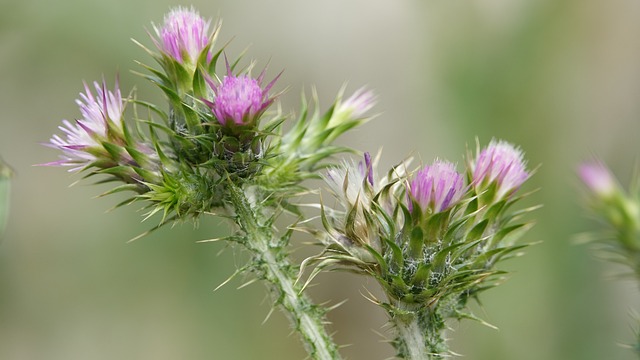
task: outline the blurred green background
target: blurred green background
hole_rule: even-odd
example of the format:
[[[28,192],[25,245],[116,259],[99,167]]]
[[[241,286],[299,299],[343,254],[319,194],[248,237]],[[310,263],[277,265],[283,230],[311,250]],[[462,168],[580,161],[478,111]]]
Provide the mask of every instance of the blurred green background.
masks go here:
[[[259,68],[270,60],[270,73],[285,69],[279,87],[292,86],[282,98],[284,110],[296,110],[300,91],[316,86],[325,107],[346,80],[351,91],[365,84],[378,93],[380,117],[342,140],[356,148],[374,151],[384,146],[383,167],[413,153],[426,163],[438,157],[461,162],[467,144],[498,137],[522,145],[532,166],[542,165],[527,187],[539,190],[528,202],[546,205],[535,214],[537,225],[524,240],[542,243],[528,249],[526,255],[503,265],[514,273],[505,284],[486,293],[476,312],[501,330],[493,330],[472,322],[452,323],[452,349],[473,360],[633,359],[633,355],[615,344],[631,340],[627,311],[638,304],[636,284],[603,280],[613,268],[594,259],[587,247],[571,243],[573,234],[596,227],[585,217],[574,171],[576,163],[598,153],[623,180],[628,178],[640,152],[640,2],[633,0],[588,1],[580,0],[384,1],[380,0],[268,1],[193,1],[203,16],[224,18],[221,41],[234,40],[228,51],[232,57],[250,43],[248,58],[257,59]],[[62,120],[80,116],[74,103],[83,83],[105,77],[110,85],[118,72],[124,93],[136,86],[141,97],[161,103],[161,94],[132,73],[135,59],[152,62],[129,38],[151,44],[145,31],[172,6],[192,4],[160,0],[60,1],[0,0],[0,155],[15,169],[10,218],[0,249],[0,359],[304,359],[305,354],[283,315],[277,312],[263,325],[270,304],[260,283],[236,291],[241,279],[213,292],[243,261],[242,252],[225,246],[195,243],[229,231],[223,220],[204,219],[196,230],[189,223],[166,229],[128,245],[126,241],[149,228],[134,205],[107,213],[120,198],[94,199],[103,189],[86,182],[67,186],[81,178],[62,169],[31,166],[57,159],[57,153],[40,145],[51,137]],[[352,345],[342,350],[348,359],[386,359],[394,354],[384,339],[385,314],[360,295],[368,290],[377,293],[375,284],[348,274],[322,274],[310,294],[319,302],[350,300],[330,314],[338,343]]]

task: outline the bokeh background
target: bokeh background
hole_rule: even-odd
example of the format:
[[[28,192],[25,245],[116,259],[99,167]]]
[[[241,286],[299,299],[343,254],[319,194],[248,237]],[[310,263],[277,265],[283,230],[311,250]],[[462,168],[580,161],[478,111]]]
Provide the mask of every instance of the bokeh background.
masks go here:
[[[106,78],[110,85],[118,72],[124,92],[135,86],[143,98],[161,103],[160,93],[129,70],[140,70],[132,60],[152,61],[129,38],[151,44],[145,31],[173,5],[195,5],[204,16],[224,18],[221,41],[234,40],[228,50],[232,57],[251,43],[247,57],[269,67],[271,73],[286,69],[278,85],[292,87],[282,98],[283,109],[295,111],[301,91],[315,86],[325,107],[346,80],[351,91],[365,84],[377,92],[379,117],[341,141],[358,149],[374,151],[383,146],[383,167],[413,154],[426,163],[437,157],[461,162],[467,144],[474,146],[476,136],[484,145],[494,136],[519,144],[525,150],[531,167],[541,166],[526,187],[540,190],[528,200],[545,206],[534,215],[537,224],[524,241],[541,243],[528,249],[526,255],[502,266],[514,272],[505,284],[484,294],[475,312],[500,329],[494,330],[469,321],[451,324],[452,349],[470,360],[631,359],[635,356],[615,343],[632,340],[627,311],[638,304],[636,284],[603,279],[614,268],[595,259],[587,247],[573,243],[574,234],[596,228],[582,210],[575,170],[576,163],[597,154],[626,182],[640,153],[640,2],[633,0],[540,0],[414,1],[352,0],[200,1],[130,0],[86,1],[0,0],[0,154],[15,169],[10,218],[0,249],[0,360],[45,359],[303,359],[306,355],[283,315],[277,311],[262,325],[271,305],[259,283],[237,290],[242,278],[213,292],[244,260],[241,250],[197,242],[229,231],[224,221],[204,218],[197,229],[187,224],[161,230],[129,245],[126,241],[149,228],[134,205],[107,212],[120,198],[93,198],[104,189],[86,182],[68,187],[81,178],[62,169],[32,166],[57,159],[57,153],[43,146],[62,120],[79,116],[74,100],[86,82]],[[394,355],[386,342],[385,314],[360,295],[377,289],[375,284],[348,274],[322,274],[310,294],[319,302],[348,302],[330,314],[336,338],[348,359],[385,359]]]

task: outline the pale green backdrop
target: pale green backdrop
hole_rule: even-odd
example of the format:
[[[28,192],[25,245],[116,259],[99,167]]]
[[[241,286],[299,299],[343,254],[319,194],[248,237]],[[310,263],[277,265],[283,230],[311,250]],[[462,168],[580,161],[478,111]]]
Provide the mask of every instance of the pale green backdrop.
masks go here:
[[[614,269],[593,259],[587,248],[571,242],[572,234],[595,227],[584,216],[574,171],[577,162],[597,152],[626,181],[640,152],[640,2],[633,0],[487,0],[477,1],[289,0],[267,1],[193,1],[203,15],[224,18],[221,41],[234,39],[228,51],[234,57],[249,43],[248,58],[257,59],[260,68],[270,60],[270,74],[285,70],[278,87],[292,86],[282,98],[284,110],[295,110],[301,90],[316,86],[325,106],[346,80],[351,91],[365,84],[378,93],[380,117],[342,140],[356,148],[373,151],[384,147],[383,164],[387,166],[410,154],[428,163],[436,157],[461,162],[467,144],[499,137],[523,146],[532,167],[541,166],[526,188],[539,190],[528,202],[545,204],[535,215],[537,225],[524,240],[541,243],[527,250],[527,255],[503,265],[514,273],[504,285],[486,293],[476,312],[501,330],[493,330],[471,322],[452,323],[452,349],[471,360],[622,360],[635,358],[615,343],[631,340],[626,312],[639,303],[635,284],[604,281],[602,275]],[[306,355],[282,315],[277,312],[263,325],[270,306],[260,283],[237,291],[241,278],[216,292],[211,291],[244,262],[242,252],[221,245],[195,244],[199,240],[224,234],[228,229],[224,222],[206,218],[195,231],[189,223],[166,229],[128,245],[125,241],[149,228],[135,205],[106,213],[121,197],[93,199],[103,188],[84,182],[68,187],[81,178],[62,169],[31,166],[56,159],[57,153],[42,146],[63,120],[79,116],[74,100],[86,82],[106,78],[110,85],[118,72],[124,92],[136,86],[141,97],[160,102],[161,94],[129,71],[138,69],[133,60],[151,61],[129,38],[150,44],[146,32],[171,6],[190,3],[143,0],[80,1],[0,0],[0,155],[15,169],[10,220],[0,250],[0,360],[150,359],[303,359]],[[385,314],[360,295],[369,291],[378,293],[375,284],[348,274],[321,274],[311,292],[317,302],[348,302],[330,314],[338,343],[352,345],[342,350],[348,359],[386,359],[394,354],[384,339]],[[299,258],[311,250],[301,249]]]

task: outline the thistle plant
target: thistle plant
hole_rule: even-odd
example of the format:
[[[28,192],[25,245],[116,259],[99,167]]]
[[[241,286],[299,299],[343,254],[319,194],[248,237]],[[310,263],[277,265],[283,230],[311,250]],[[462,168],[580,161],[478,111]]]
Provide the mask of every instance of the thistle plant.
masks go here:
[[[535,208],[513,210],[513,205],[525,196],[516,193],[529,176],[521,150],[504,141],[493,141],[485,148],[467,156],[465,172],[458,172],[454,163],[438,159],[416,171],[408,171],[409,161],[405,161],[394,167],[381,179],[377,179],[375,162],[366,153],[363,162],[346,162],[341,166],[328,170],[324,180],[342,208],[333,210],[321,203],[324,231],[313,231],[325,246],[324,253],[306,260],[308,265],[315,265],[313,275],[327,267],[346,269],[375,278],[386,294],[386,299],[370,299],[386,310],[395,331],[394,345],[399,357],[409,359],[440,359],[454,354],[448,349],[445,336],[447,320],[468,318],[480,320],[467,309],[468,300],[477,299],[481,292],[497,285],[506,273],[496,268],[497,263],[520,254],[519,250],[526,246],[515,242],[533,223],[520,220],[522,216]]]
[[[387,299],[374,301],[386,309],[396,332],[394,343],[400,357],[411,359],[441,358],[450,354],[444,336],[447,319],[475,318],[465,306],[483,291],[496,285],[505,273],[496,268],[497,263],[518,254],[522,246],[515,241],[532,224],[519,219],[531,209],[513,210],[513,205],[525,195],[518,195],[519,188],[530,177],[521,150],[505,141],[495,141],[467,157],[465,172],[458,172],[454,163],[437,160],[417,171],[409,170],[410,161],[403,161],[379,180],[376,170],[378,160],[365,153],[363,161],[336,163],[337,154],[358,153],[352,148],[333,144],[338,137],[373,118],[368,114],[376,100],[372,92],[362,88],[347,96],[343,87],[327,111],[321,111],[315,90],[310,102],[304,94],[297,117],[284,115],[276,104],[283,92],[275,92],[281,73],[267,81],[266,68],[254,77],[255,62],[243,67],[241,56],[230,61],[224,46],[216,46],[221,23],[202,18],[194,8],[172,8],[161,25],[153,25],[150,48],[134,40],[160,67],[137,63],[144,70],[135,73],[158,87],[167,103],[159,105],[142,100],[134,90],[124,98],[117,77],[111,88],[105,80],[86,85],[77,102],[81,116],[75,121],[64,120],[60,130],[46,145],[61,152],[60,159],[43,165],[70,167],[70,171],[85,173],[85,177],[100,176],[100,182],[117,184],[102,195],[129,191],[132,195],[117,206],[142,202],[148,219],[158,214],[159,223],[148,232],[176,221],[197,221],[201,216],[215,214],[231,220],[232,232],[229,236],[204,241],[228,241],[246,250],[250,257],[234,274],[249,273],[266,284],[275,305],[287,315],[312,359],[340,359],[338,349],[326,328],[326,308],[314,304],[303,291],[314,275],[328,267],[347,268],[376,279],[385,291]],[[289,259],[289,243],[295,229],[303,229],[317,236],[325,246],[323,253],[306,260],[303,265],[316,265],[307,283],[298,278],[305,270]],[[313,228],[297,199],[312,192],[306,180],[323,178],[341,206],[336,210],[319,203],[322,228]],[[276,221],[291,221],[285,229],[276,228]],[[293,121],[288,131],[282,128],[285,121]]]
[[[640,283],[640,177],[635,176],[628,190],[624,189],[610,170],[603,162],[596,160],[581,163],[578,169],[578,174],[583,183],[586,190],[586,203],[596,221],[602,224],[602,231],[583,236],[588,240],[597,245],[598,254],[607,260],[621,265],[628,270],[619,276],[626,278],[633,278]],[[640,357],[640,330],[636,330],[636,344],[630,346]],[[635,328],[640,329],[640,323],[634,314],[637,323]]]

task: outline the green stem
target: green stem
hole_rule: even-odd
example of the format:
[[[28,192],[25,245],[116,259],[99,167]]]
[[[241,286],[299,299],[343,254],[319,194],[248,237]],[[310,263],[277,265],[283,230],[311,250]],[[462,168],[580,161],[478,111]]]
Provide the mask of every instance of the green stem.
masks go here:
[[[244,245],[251,253],[253,257],[253,265],[252,269],[257,276],[267,282],[276,302],[280,306],[302,338],[305,348],[312,358],[318,360],[336,360],[340,359],[336,346],[324,326],[327,322],[324,315],[326,311],[312,303],[308,297],[302,293],[301,285],[297,281],[297,273],[294,266],[289,262],[285,248],[288,242],[286,237],[278,238],[268,220],[261,212],[258,206],[251,204],[243,190],[234,184],[230,184],[229,189],[230,200],[235,210],[237,223],[245,235]]]
[[[450,353],[443,336],[445,327],[444,320],[437,313],[434,309],[426,308],[418,308],[413,304],[409,304],[398,302],[395,309],[391,313],[391,320],[397,332],[394,344],[398,352],[398,356],[405,359],[416,360],[424,360],[443,359]]]

